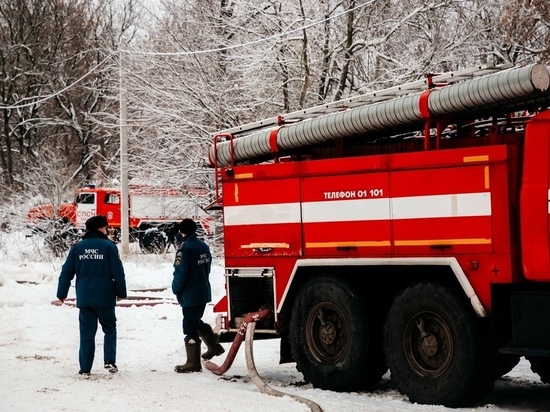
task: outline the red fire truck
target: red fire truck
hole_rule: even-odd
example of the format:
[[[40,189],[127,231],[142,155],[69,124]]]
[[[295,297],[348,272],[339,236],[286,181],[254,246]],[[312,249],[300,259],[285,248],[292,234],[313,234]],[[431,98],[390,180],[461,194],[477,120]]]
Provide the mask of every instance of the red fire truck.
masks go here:
[[[168,246],[176,241],[177,232],[177,225],[183,218],[188,217],[196,219],[201,225],[206,235],[211,234],[211,219],[197,204],[193,199],[206,195],[206,189],[177,189],[157,188],[144,185],[130,185],[129,190],[129,227],[132,240],[138,240],[142,250],[147,253],[164,251]],[[41,205],[31,208],[27,215],[28,222],[33,225],[37,225],[45,219],[50,221],[54,219],[64,222],[68,227],[76,232],[84,229],[86,220],[90,217],[99,214],[105,215],[109,223],[109,230],[114,240],[119,238],[121,225],[120,190],[115,188],[102,188],[91,184],[76,191],[74,202],[62,204],[55,213],[52,205]]]
[[[524,355],[543,382],[550,383],[550,109],[550,78],[547,66],[537,64],[521,67],[483,65],[450,73],[430,74],[418,81],[218,132],[207,154],[216,174],[218,204],[223,211],[226,294],[214,307],[222,316],[222,340],[232,340],[246,314],[267,307],[274,309],[271,319],[256,326],[256,338],[281,338],[280,362],[296,362],[297,368],[314,387],[338,391],[350,391],[373,387],[389,369],[393,382],[412,402],[460,407],[478,403],[491,389],[496,379],[510,371]]]

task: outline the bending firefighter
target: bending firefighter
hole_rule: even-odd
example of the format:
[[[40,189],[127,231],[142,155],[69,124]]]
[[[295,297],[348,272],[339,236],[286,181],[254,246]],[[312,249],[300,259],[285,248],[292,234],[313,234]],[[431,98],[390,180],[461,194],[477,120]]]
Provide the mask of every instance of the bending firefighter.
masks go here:
[[[219,343],[219,338],[213,331],[210,325],[204,323],[202,319],[207,303],[211,301],[211,288],[209,280],[212,259],[210,250],[208,245],[197,237],[196,233],[197,227],[196,223],[190,219],[184,219],[180,224],[179,231],[184,236],[182,244],[176,252],[172,285],[172,290],[182,308],[183,320],[182,324],[187,358],[186,364],[175,366],[175,371],[179,373],[197,372],[201,371],[200,352],[202,338],[208,349],[201,357],[206,360],[223,353],[224,349]]]

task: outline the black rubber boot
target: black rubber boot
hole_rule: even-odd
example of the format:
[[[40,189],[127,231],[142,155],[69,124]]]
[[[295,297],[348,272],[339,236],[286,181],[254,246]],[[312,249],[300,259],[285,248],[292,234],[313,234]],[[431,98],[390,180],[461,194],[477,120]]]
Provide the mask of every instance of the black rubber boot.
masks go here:
[[[178,373],[201,372],[200,351],[200,342],[195,342],[194,340],[190,340],[185,346],[187,357],[187,362],[183,365],[177,365],[174,370]]]
[[[215,334],[214,333],[210,325],[204,324],[199,331],[199,335],[206,345],[208,349],[202,356],[203,359],[208,360],[225,352],[223,346],[219,342],[219,335]]]

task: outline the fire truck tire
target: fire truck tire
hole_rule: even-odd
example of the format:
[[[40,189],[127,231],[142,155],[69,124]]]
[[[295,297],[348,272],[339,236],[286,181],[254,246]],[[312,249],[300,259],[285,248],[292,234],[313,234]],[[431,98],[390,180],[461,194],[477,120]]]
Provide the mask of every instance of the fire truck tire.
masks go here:
[[[140,237],[139,244],[141,249],[143,253],[150,254],[154,253],[158,254],[160,253],[164,253],[167,247],[168,241],[167,235],[163,232],[153,228],[154,229],[149,229]]]
[[[297,364],[297,368],[314,387],[337,391],[351,391],[370,387],[379,382],[382,376],[387,370],[384,360],[382,348],[382,328],[373,327],[368,315],[365,299],[356,293],[357,289],[344,279],[325,275],[320,275],[303,286],[293,306],[289,329],[289,339],[292,355]]]
[[[535,373],[539,375],[541,382],[546,383],[546,384],[550,383],[550,358],[544,357],[525,357],[529,361],[531,365],[531,370]]]
[[[394,301],[388,313],[385,330],[384,348],[392,379],[402,393],[408,396],[411,402],[423,404],[438,404],[450,407],[463,407],[473,405],[479,401],[491,390],[496,379],[490,343],[483,330],[468,301],[444,286],[431,283],[420,283],[404,290]]]

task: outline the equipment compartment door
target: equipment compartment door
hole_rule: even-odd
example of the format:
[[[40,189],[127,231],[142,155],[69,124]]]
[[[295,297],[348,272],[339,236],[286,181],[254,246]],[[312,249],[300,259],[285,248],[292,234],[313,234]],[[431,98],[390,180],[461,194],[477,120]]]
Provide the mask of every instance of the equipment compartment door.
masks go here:
[[[432,255],[439,252],[444,255],[453,255],[457,253],[490,253],[492,249],[492,206],[488,175],[488,167],[480,164],[464,163],[456,166],[440,167],[429,166],[425,169],[392,172],[390,179],[392,191],[392,213],[394,250],[396,254]]]
[[[303,178],[302,200],[305,254],[309,256],[328,256],[353,257],[365,255],[387,255],[391,253],[390,234],[390,210],[387,172],[375,172],[371,173],[352,173],[328,176],[310,177]]]
[[[223,182],[224,202],[224,235],[225,257],[250,257],[301,256],[301,218],[299,181],[298,177],[287,177],[290,173],[286,164],[271,165],[269,178],[262,178],[258,177],[263,167],[251,168],[251,172],[242,172],[236,171],[234,180]]]

